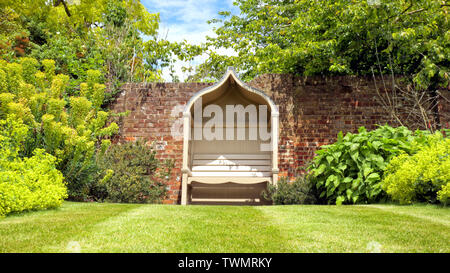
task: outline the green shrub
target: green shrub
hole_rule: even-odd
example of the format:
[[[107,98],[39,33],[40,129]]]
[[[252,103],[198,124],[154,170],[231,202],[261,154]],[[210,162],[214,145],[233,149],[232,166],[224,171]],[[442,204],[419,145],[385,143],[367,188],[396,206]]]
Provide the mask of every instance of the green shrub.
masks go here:
[[[269,184],[267,189],[264,193],[264,198],[272,201],[276,205],[303,204],[312,204],[316,203],[316,193],[313,184],[312,185],[305,174],[296,178],[293,182],[289,182],[286,178],[282,178],[278,181],[276,185]]]
[[[382,189],[380,183],[385,169],[389,161],[395,156],[403,152],[410,153],[418,148],[423,141],[426,141],[426,133],[418,131],[415,135],[405,127],[392,128],[391,126],[381,126],[377,129],[369,132],[363,127],[359,128],[358,134],[347,133],[344,137],[340,131],[336,142],[331,145],[323,145],[320,150],[316,151],[317,155],[314,159],[310,167],[312,174],[312,181],[319,193],[319,198],[322,203],[334,203],[338,204],[347,203],[370,203],[377,202],[386,197],[385,193]]]
[[[34,149],[33,156],[23,158],[19,157],[19,152],[23,147],[23,143],[27,134],[28,130],[27,126],[23,124],[21,120],[14,116],[8,116],[6,120],[0,120],[0,217],[13,212],[19,212],[27,210],[43,209],[47,208],[58,207],[67,196],[67,190],[65,186],[61,172],[56,169],[56,159],[53,155],[48,154],[42,149]]]
[[[423,202],[436,203],[439,199],[443,204],[448,202],[450,186],[450,138],[444,138],[439,132],[434,135],[429,137],[429,143],[416,153],[412,155],[404,153],[392,159],[389,164],[386,170],[385,176],[382,182],[382,187],[392,199],[402,203]]]
[[[437,192],[438,200],[442,203],[446,205],[448,205],[450,202],[450,183],[446,183],[448,184],[443,185],[440,191]]]
[[[111,145],[105,152],[98,155],[98,165],[101,169],[100,177],[99,182],[91,187],[92,195],[97,199],[103,199],[110,202],[141,203],[160,203],[165,196],[166,192],[166,185],[164,181],[170,174],[172,163],[168,161],[163,164],[156,157],[156,151],[139,140],[138,142],[128,142],[123,144]]]
[[[18,63],[9,63],[0,60],[0,120],[12,114],[23,121],[30,129],[20,156],[30,157],[35,149],[41,148],[57,158],[57,168],[62,171],[67,183],[69,198],[77,200],[85,200],[89,191],[89,184],[98,171],[95,165],[95,152],[101,144],[101,139],[112,135],[118,131],[118,125],[114,122],[108,125],[108,113],[100,109],[105,94],[105,86],[99,83],[101,76],[100,72],[92,70],[87,71],[87,82],[80,84],[80,95],[76,96],[67,90],[69,83],[69,76],[61,74],[55,74],[55,60],[44,60],[40,63],[31,58],[21,58]]]

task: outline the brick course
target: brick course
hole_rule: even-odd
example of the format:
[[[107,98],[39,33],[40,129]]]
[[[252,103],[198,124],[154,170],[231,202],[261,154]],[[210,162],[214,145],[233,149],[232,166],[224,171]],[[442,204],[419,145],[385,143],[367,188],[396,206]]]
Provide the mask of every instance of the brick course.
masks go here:
[[[376,124],[389,124],[393,126],[399,125],[391,119],[382,106],[378,103],[374,80],[370,78],[347,76],[323,77],[301,77],[284,74],[265,74],[251,81],[248,85],[258,88],[270,96],[278,106],[280,114],[279,160],[280,176],[293,177],[299,172],[299,168],[312,158],[314,152],[319,146],[334,142],[339,131],[348,132],[356,132],[360,126],[365,126],[369,130],[376,128]],[[129,111],[129,114],[121,119],[118,141],[132,141],[140,139],[156,143],[158,157],[162,159],[175,159],[175,165],[168,183],[168,198],[163,203],[170,204],[180,203],[181,188],[182,140],[172,138],[171,133],[171,128],[180,116],[185,104],[193,94],[213,84],[211,83],[131,83],[123,85],[123,90],[112,106],[113,112],[120,112]],[[450,100],[450,90],[439,90],[442,97],[439,102],[438,108],[442,125],[449,128]],[[182,133],[182,122],[179,127]]]

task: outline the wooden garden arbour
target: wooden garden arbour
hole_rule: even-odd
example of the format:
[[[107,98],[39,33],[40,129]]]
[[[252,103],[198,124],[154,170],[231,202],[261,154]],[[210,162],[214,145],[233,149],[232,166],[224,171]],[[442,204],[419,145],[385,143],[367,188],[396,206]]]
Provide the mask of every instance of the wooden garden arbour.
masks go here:
[[[182,173],[182,189],[181,204],[186,205],[189,200],[189,188],[192,182],[210,184],[220,184],[230,182],[240,184],[253,184],[265,182],[276,184],[278,179],[278,146],[279,114],[278,108],[269,96],[257,89],[249,86],[240,80],[233,68],[229,68],[225,74],[219,82],[194,94],[185,106],[183,113],[183,150]],[[194,105],[200,98],[204,106],[211,104],[227,105],[231,103],[243,105],[247,104],[266,105],[269,112],[267,129],[271,135],[271,142],[263,145],[271,145],[267,152],[259,150],[260,141],[241,140],[231,141],[204,141],[194,140],[193,133]]]

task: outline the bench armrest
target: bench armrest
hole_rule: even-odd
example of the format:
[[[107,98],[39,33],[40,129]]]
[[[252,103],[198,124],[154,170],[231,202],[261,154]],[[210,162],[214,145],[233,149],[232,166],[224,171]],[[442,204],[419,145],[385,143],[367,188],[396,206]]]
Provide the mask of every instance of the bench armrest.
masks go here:
[[[186,173],[189,175],[187,176],[192,176],[192,174],[191,170],[187,169],[189,168],[184,168],[180,171],[182,171],[182,173]]]

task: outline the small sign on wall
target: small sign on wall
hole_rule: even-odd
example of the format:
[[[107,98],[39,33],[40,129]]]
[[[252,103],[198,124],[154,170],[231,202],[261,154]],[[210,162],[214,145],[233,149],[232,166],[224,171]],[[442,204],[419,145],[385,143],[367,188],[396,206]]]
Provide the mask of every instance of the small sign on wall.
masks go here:
[[[167,145],[167,141],[156,141],[155,145],[155,149],[158,150],[164,150]]]

